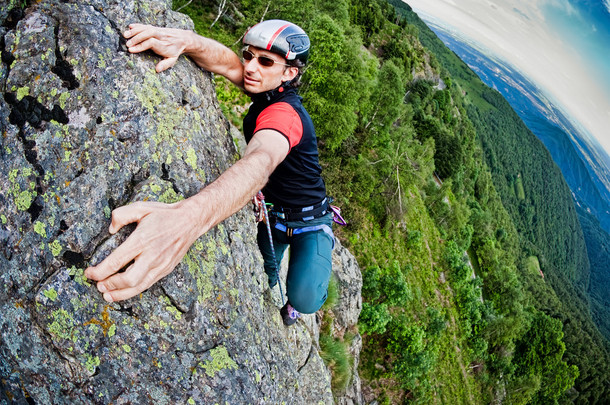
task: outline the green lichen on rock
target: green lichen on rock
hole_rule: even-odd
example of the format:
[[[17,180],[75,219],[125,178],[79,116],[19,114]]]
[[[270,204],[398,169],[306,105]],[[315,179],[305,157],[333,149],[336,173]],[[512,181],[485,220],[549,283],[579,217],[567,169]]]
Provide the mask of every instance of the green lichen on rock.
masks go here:
[[[69,92],[65,92],[61,94],[59,98],[60,107],[65,110],[67,101],[70,96],[70,94]]]
[[[74,311],[76,312],[85,307],[86,303],[82,301],[78,298],[76,297],[72,297],[70,300],[70,302]]]
[[[10,184],[8,190],[8,194],[13,196],[15,205],[19,211],[25,211],[29,209],[34,199],[36,198],[37,194],[35,190],[35,182],[29,181],[28,179],[32,174],[32,168],[26,167],[20,170],[18,169],[12,169],[9,173],[8,179]],[[21,184],[24,184],[23,190]]]
[[[146,73],[144,77],[143,83],[138,83],[137,87],[135,90],[136,95],[141,104],[150,114],[154,113],[156,107],[163,103],[165,98],[165,91],[155,70],[156,69],[149,69]]]
[[[56,300],[58,295],[57,291],[53,288],[51,288],[49,289],[44,291],[43,294],[46,297],[52,301],[54,301]]]
[[[84,269],[76,267],[77,266],[73,266],[68,270],[69,274],[74,280],[76,282],[79,284],[87,286],[91,286],[91,284],[87,278],[84,274]]]
[[[71,315],[64,309],[59,309],[52,312],[53,321],[47,326],[48,331],[52,334],[61,339],[70,340],[76,343],[78,331],[74,327],[74,321]]]
[[[46,233],[46,229],[45,224],[39,221],[36,221],[34,224],[34,231],[41,236],[45,238],[46,238],[47,234]]]
[[[153,68],[146,72],[143,82],[134,90],[137,97],[143,107],[152,115],[154,114],[160,116],[156,123],[156,132],[151,138],[154,142],[155,146],[158,147],[163,143],[168,142],[164,149],[169,150],[177,150],[178,148],[174,135],[177,127],[186,119],[186,111],[182,108],[170,108],[171,103],[167,96],[167,92],[157,73]],[[157,155],[156,160],[167,160],[167,157],[164,159]]]
[[[24,190],[19,193],[15,199],[15,203],[19,211],[25,211],[29,209],[33,201],[37,194],[38,193],[34,192],[28,190]]]
[[[88,356],[87,354],[87,359],[84,365],[87,370],[91,375],[95,372],[95,368],[101,364],[99,356],[93,356],[89,354]]]
[[[164,118],[157,123],[157,129],[156,133],[152,138],[158,146],[163,142],[169,142],[169,146],[176,150],[177,144],[173,136],[176,127],[182,123],[186,117],[185,110],[181,109],[170,111],[169,112],[165,106],[165,111]],[[163,109],[163,106],[158,107]]]
[[[150,186],[150,190],[153,192],[158,194],[159,193],[162,191],[162,187],[160,185],[153,183],[151,183]]]
[[[189,148],[186,153],[187,157],[185,158],[185,162],[190,165],[193,169],[197,170],[197,156],[195,151],[193,148]]]
[[[205,372],[208,376],[213,378],[219,371],[227,369],[237,369],[238,367],[237,363],[231,358],[225,346],[220,345],[210,350],[211,360],[205,362],[202,366],[205,370]]]
[[[201,304],[212,297],[214,287],[210,280],[214,273],[214,269],[217,263],[216,258],[217,251],[215,241],[210,238],[206,245],[207,249],[203,252],[204,246],[200,239],[194,244],[184,257],[183,261],[186,265],[189,273],[195,277],[198,293],[198,300]]]
[[[159,197],[159,201],[165,203],[169,203],[167,204],[174,203],[180,201],[184,199],[184,197],[178,194],[171,188],[167,188]]]
[[[58,240],[54,240],[53,242],[49,244],[49,247],[53,256],[56,257],[61,253],[62,247],[59,241]]]
[[[17,99],[20,100],[24,97],[28,95],[29,95],[30,89],[28,86],[23,86],[25,87],[18,88],[17,91]]]
[[[101,69],[105,69],[106,67],[106,63],[102,54],[98,54],[98,61],[97,66]]]
[[[176,320],[180,320],[182,319],[182,315],[178,308],[175,307],[167,296],[162,296],[158,299],[164,304],[165,304],[165,308],[169,313],[173,315]]]

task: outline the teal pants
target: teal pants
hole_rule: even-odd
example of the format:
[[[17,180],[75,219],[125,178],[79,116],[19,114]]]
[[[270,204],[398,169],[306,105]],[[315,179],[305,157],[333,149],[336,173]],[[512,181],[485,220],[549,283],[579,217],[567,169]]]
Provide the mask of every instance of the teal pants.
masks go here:
[[[272,253],[266,225],[263,221],[258,224],[258,244],[264,260],[264,266],[271,289],[278,281],[278,270],[286,248],[290,245],[290,254],[286,285],[286,294],[291,305],[298,311],[307,314],[314,313],[326,302],[328,286],[331,274],[332,261],[333,237],[321,230],[306,232],[290,236],[272,226],[273,243],[276,256],[275,258]],[[332,228],[332,212],[322,217],[307,221],[287,221],[277,220],[287,227],[295,229],[325,224]],[[273,226],[274,218],[270,218]]]

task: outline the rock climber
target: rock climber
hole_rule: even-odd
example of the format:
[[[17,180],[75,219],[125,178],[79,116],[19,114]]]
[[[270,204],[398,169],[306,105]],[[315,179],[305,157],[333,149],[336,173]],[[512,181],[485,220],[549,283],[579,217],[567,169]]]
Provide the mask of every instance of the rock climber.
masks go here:
[[[277,268],[286,249],[290,245],[290,257],[286,283],[287,301],[280,311],[284,323],[291,326],[302,313],[315,313],[326,299],[331,272],[331,254],[334,241],[332,230],[333,214],[330,209],[318,159],[317,141],[312,120],[302,104],[297,88],[309,53],[310,41],[306,33],[295,24],[280,20],[267,20],[254,26],[245,33],[241,58],[227,47],[212,39],[198,35],[191,31],[131,23],[125,34],[128,49],[132,54],[150,50],[163,58],[156,66],[157,73],[171,68],[183,53],[205,70],[222,75],[241,88],[251,97],[252,102],[243,124],[247,147],[242,158],[197,194],[178,203],[138,202],[114,209],[109,231],[112,235],[129,223],[138,223],[134,232],[101,263],[87,269],[85,275],[95,281],[105,300],[111,302],[128,299],[147,289],[174,269],[197,238],[243,207],[261,190],[269,209],[272,243],[269,238],[266,224],[259,221],[258,240],[270,289],[279,282]],[[117,272],[133,261],[125,272]]]

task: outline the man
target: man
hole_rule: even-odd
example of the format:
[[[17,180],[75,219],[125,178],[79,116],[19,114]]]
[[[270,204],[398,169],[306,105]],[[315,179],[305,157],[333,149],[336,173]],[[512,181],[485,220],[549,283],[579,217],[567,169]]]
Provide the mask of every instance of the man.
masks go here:
[[[97,266],[88,268],[85,273],[88,278],[98,281],[97,288],[109,302],[127,299],[147,289],[174,269],[197,238],[248,203],[261,188],[268,203],[274,204],[270,212],[273,229],[273,249],[264,223],[259,224],[258,244],[263,255],[270,288],[278,282],[277,268],[287,245],[292,246],[286,286],[288,301],[280,311],[286,325],[294,324],[300,313],[315,313],[325,301],[331,272],[331,252],[334,241],[331,228],[332,218],[318,160],[317,144],[313,125],[295,89],[306,62],[309,50],[309,39],[301,28],[287,21],[271,20],[255,25],[244,35],[243,63],[235,53],[220,43],[189,31],[133,24],[125,34],[129,51],[133,53],[151,50],[164,58],[155,66],[158,73],[173,66],[180,55],[185,54],[201,67],[211,72],[222,75],[244,90],[252,97],[253,103],[244,121],[244,131],[248,145],[243,157],[217,179],[194,196],[174,204],[139,202],[113,210],[110,232],[114,234],[126,224],[137,222],[138,226],[128,239]],[[116,272],[132,261],[128,269],[120,274]]]

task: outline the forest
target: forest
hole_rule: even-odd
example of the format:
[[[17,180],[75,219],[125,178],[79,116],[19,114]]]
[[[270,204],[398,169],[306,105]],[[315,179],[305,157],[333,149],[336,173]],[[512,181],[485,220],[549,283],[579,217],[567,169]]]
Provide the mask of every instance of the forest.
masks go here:
[[[310,36],[312,48],[300,92],[316,126],[324,176],[330,193],[350,224],[335,233],[356,257],[363,273],[363,307],[357,330],[364,339],[359,369],[365,398],[383,403],[490,403],[498,401],[506,404],[605,403],[610,399],[609,345],[592,319],[588,296],[590,264],[577,212],[566,184],[548,152],[521,121],[500,94],[486,87],[462,61],[444,46],[407,5],[397,0],[315,0],[310,2],[254,0],[174,0],[174,9],[190,15],[199,34],[211,37],[238,51],[244,31],[262,19],[282,18],[300,25]],[[341,340],[320,336],[321,351],[332,373],[335,393],[346,388],[352,364],[348,352],[350,335]],[[250,99],[222,78],[215,77],[217,92],[224,114],[239,128]],[[333,319],[324,316],[322,331],[331,329]]]

